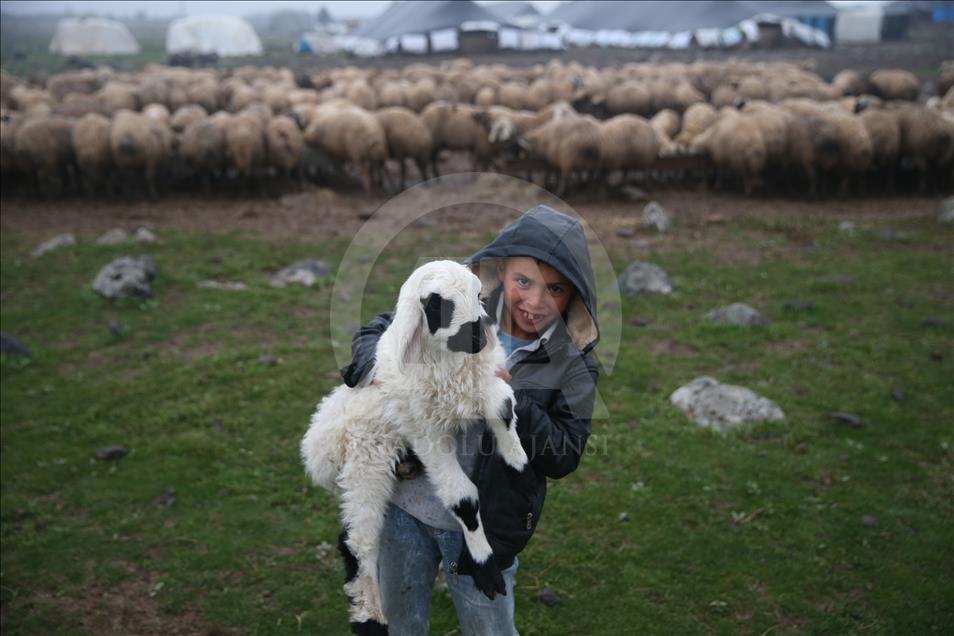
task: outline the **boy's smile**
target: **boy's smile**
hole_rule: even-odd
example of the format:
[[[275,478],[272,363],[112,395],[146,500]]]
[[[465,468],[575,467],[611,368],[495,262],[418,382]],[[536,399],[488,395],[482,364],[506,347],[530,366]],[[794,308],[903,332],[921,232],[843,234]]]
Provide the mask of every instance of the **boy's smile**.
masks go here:
[[[501,319],[501,329],[506,333],[523,340],[534,340],[544,331],[562,314],[575,292],[574,286],[559,272],[551,266],[529,257],[511,257],[498,267],[498,275],[504,287],[505,311]]]

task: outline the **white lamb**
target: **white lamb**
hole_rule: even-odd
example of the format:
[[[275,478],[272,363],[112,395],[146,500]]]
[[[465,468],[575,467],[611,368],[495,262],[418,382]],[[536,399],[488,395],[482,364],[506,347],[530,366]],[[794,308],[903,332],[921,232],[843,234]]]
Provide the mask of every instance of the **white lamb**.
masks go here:
[[[454,514],[464,533],[466,547],[475,565],[475,585],[492,598],[495,592],[505,593],[503,580],[483,530],[479,512],[478,491],[457,463],[455,434],[483,417],[495,438],[496,451],[513,468],[522,472],[528,460],[516,433],[513,390],[495,373],[504,363],[504,354],[479,299],[480,280],[463,265],[450,261],[436,261],[417,268],[401,288],[393,321],[378,341],[372,384],[353,388],[341,385],[321,401],[300,446],[305,469],[315,483],[340,496],[346,546],[357,560],[357,574],[345,584],[353,627],[387,625],[381,608],[376,569],[380,531],[396,477],[393,469],[397,459],[411,449],[420,459],[443,504]]]

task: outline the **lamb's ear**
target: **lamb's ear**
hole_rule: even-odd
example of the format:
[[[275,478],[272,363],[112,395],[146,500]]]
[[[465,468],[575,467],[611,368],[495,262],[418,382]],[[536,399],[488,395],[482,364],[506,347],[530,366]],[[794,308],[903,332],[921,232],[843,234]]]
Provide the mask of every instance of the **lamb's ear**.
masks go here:
[[[399,298],[394,320],[391,326],[396,332],[398,349],[396,360],[399,372],[403,373],[406,366],[420,358],[421,333],[423,326],[423,312],[419,300],[412,295]]]

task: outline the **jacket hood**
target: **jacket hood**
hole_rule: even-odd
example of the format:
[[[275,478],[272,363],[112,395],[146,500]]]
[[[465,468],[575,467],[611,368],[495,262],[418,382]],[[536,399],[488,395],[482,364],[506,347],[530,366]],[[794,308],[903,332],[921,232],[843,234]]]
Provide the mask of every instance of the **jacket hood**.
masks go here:
[[[594,347],[600,337],[596,309],[595,281],[584,231],[578,220],[544,205],[539,205],[527,211],[503,229],[495,240],[465,261],[482,280],[482,297],[489,297],[501,284],[497,272],[497,263],[501,259],[513,256],[532,257],[553,267],[575,286],[577,293],[565,310],[567,333],[579,350],[585,353]]]

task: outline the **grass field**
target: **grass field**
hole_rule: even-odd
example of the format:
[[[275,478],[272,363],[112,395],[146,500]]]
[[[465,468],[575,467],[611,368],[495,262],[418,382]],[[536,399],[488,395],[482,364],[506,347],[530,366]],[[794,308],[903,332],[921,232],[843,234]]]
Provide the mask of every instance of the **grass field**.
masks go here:
[[[924,216],[889,224],[904,234],[884,239],[874,230],[840,234],[835,221],[743,218],[703,228],[679,225],[652,260],[669,271],[677,291],[670,297],[631,297],[622,302],[623,336],[613,372],[602,377],[599,390],[610,417],[598,420],[580,471],[552,485],[539,531],[523,555],[517,577],[517,625],[522,634],[793,634],[798,633],[943,634],[954,626],[954,358],[953,231]],[[234,233],[161,232],[162,243],[148,248],[161,267],[152,301],[108,302],[88,286],[100,266],[130,249],[82,243],[31,260],[35,240],[6,229],[2,239],[2,329],[32,346],[33,359],[2,358],[2,569],[0,589],[3,634],[346,633],[341,564],[332,548],[339,528],[334,498],[309,486],[298,461],[298,443],[317,400],[339,382],[327,325],[332,287],[272,289],[266,275],[301,257],[318,256],[336,266],[348,243],[281,240]],[[750,387],[779,403],[788,420],[727,437],[697,428],[667,401],[672,390],[702,373]],[[414,234],[385,253],[368,288],[364,317],[389,308],[425,237]],[[702,317],[710,309],[737,300],[757,306],[773,322],[755,330],[712,326]],[[472,252],[492,235],[428,230],[427,238],[451,255]],[[458,634],[450,597],[436,590],[431,633]],[[248,282],[244,293],[201,289],[196,283],[210,277]],[[131,449],[120,461],[95,461],[95,449],[119,443]],[[830,411],[850,411],[863,418],[858,430],[831,420]],[[547,585],[562,597],[551,609],[533,599]],[[620,272],[632,256],[618,241],[610,251]],[[784,308],[794,299],[815,303],[814,310]],[[847,285],[818,280],[832,274],[851,277]],[[279,358],[275,367],[259,363],[262,353]],[[947,319],[947,325],[924,326],[928,318]]]

